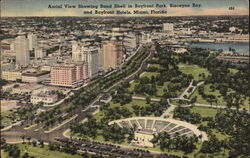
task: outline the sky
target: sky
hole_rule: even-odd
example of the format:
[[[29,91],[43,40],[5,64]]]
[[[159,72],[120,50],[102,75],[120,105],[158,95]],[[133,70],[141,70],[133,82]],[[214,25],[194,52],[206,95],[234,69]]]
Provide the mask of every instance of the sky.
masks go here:
[[[249,0],[1,0],[1,16],[4,17],[30,16],[101,16],[92,14],[92,15],[83,14],[83,10],[88,11],[96,9],[78,9],[80,8],[72,9],[68,9],[64,8],[60,9],[56,8],[50,9],[48,5],[62,5],[67,4],[74,5],[78,6],[78,4],[87,5],[95,5],[99,6],[101,4],[125,4],[126,6],[129,4],[133,5],[138,4],[140,5],[145,4],[154,4],[154,8],[134,9],[136,8],[123,8],[119,10],[126,11],[127,10],[132,12],[135,10],[143,11],[148,10],[148,11],[155,10],[163,10],[167,11],[167,14],[150,14],[150,16],[192,16],[215,15],[249,15]],[[188,4],[192,6],[192,3],[201,4],[200,8],[195,7],[179,8],[169,8],[169,4]],[[155,8],[155,4],[163,4],[167,5],[167,8]],[[142,15],[136,15],[132,14],[126,16],[147,16],[146,14]],[[229,6],[234,6],[234,10],[229,10]],[[118,16],[117,14],[113,15],[102,15],[103,16]],[[113,8],[111,9],[105,9],[108,10],[118,10],[118,9]],[[97,10],[104,10],[103,8],[98,8]]]

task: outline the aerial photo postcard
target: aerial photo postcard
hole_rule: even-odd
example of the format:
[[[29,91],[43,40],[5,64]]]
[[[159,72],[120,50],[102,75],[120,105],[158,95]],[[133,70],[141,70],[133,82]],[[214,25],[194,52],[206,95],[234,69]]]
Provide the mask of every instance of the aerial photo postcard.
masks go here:
[[[244,0],[1,0],[0,21],[0,88],[0,113],[0,138],[1,158],[250,158],[250,105],[249,0]]]

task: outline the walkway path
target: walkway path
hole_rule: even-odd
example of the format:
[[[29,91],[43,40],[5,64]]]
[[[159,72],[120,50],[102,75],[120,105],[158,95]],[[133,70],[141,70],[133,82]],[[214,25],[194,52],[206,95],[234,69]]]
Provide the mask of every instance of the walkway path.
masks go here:
[[[134,96],[132,96],[132,99],[139,100],[146,100],[146,97]],[[158,98],[151,98],[151,101],[154,101],[159,102],[161,100]]]
[[[163,118],[168,117],[169,118],[173,118],[173,112],[176,107],[176,105],[171,104],[169,99],[167,99],[167,101],[170,106],[161,116]]]
[[[193,80],[192,80],[189,85],[185,90],[178,98],[181,99],[189,98],[189,96],[191,96],[196,89],[198,87],[203,84],[204,84],[204,81],[202,81],[196,84],[198,85],[194,86],[193,85]],[[189,92],[187,91],[191,88],[193,88],[191,92]],[[187,97],[184,97],[185,96]]]

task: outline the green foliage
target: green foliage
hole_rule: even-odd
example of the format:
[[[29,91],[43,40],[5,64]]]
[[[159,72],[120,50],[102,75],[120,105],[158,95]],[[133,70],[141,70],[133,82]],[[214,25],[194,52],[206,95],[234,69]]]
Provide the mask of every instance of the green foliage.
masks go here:
[[[210,137],[209,141],[204,141],[200,150],[202,153],[210,154],[215,153],[217,153],[221,151],[221,143],[215,136],[211,136],[213,137]]]
[[[78,133],[82,136],[86,136],[89,137],[94,138],[98,135],[97,134],[99,128],[100,130],[101,126],[100,124],[96,122],[96,119],[91,117],[92,118],[90,118],[84,123],[75,123],[71,124],[70,129],[73,133]]]
[[[11,144],[7,144],[5,140],[6,139],[1,138],[1,146],[0,146],[2,151],[3,149],[4,151],[9,153],[7,154],[11,157],[15,158],[20,157],[20,152],[21,154],[20,150],[17,145]]]
[[[179,150],[184,151],[185,154],[192,153],[196,148],[196,144],[194,144],[198,142],[198,137],[194,136],[190,137],[183,136],[175,135],[172,139],[169,134],[165,132],[161,132],[153,138],[152,143],[156,145],[159,144],[160,146],[160,148],[163,152],[166,148],[168,151],[173,150]]]
[[[200,114],[198,113],[191,113],[190,108],[176,107],[178,108],[175,108],[173,117],[176,118],[181,118],[179,119],[184,120],[193,124],[196,124],[201,122],[202,120],[202,118]]]
[[[109,141],[121,143],[121,142],[125,141],[126,135],[128,135],[128,137],[127,137],[130,142],[134,137],[134,131],[132,129],[126,128],[122,128],[120,127],[116,124],[111,124],[113,125],[105,126],[103,129],[103,130],[102,134],[105,140],[105,141]]]

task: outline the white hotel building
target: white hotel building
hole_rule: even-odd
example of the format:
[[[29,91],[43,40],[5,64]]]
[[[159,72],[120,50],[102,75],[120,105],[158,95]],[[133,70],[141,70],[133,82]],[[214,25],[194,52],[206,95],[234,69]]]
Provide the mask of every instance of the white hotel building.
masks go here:
[[[88,67],[88,74],[90,78],[96,77],[98,74],[99,69],[100,65],[100,56],[99,49],[96,47],[89,47],[85,46],[81,43],[73,42],[72,45],[72,61],[76,62],[80,62],[83,61],[87,63]]]

